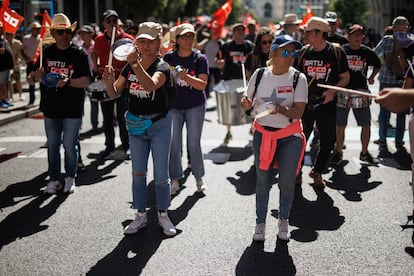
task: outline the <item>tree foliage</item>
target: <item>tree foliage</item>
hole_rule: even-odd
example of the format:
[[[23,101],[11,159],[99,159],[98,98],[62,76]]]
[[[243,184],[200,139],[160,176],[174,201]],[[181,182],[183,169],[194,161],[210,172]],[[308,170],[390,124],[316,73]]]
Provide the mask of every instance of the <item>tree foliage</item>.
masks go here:
[[[346,27],[347,24],[355,24],[366,25],[367,18],[368,14],[368,0],[333,0],[329,6],[329,11],[335,11],[340,19],[341,27],[342,28]]]

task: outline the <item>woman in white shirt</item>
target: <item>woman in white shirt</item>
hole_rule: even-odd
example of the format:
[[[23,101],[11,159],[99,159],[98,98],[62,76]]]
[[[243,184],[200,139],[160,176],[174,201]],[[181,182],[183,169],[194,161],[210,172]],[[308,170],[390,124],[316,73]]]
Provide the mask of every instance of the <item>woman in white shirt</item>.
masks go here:
[[[307,100],[307,81],[305,76],[292,67],[298,49],[303,45],[288,35],[280,35],[275,38],[271,45],[270,58],[256,89],[256,82],[260,69],[256,70],[250,79],[247,90],[247,97],[242,99],[241,104],[245,111],[253,108],[253,112],[256,116],[254,123],[253,151],[255,156],[256,176],[256,226],[253,238],[256,241],[265,241],[265,226],[269,197],[269,191],[278,168],[280,196],[279,205],[278,239],[289,240],[288,221],[294,196],[296,175],[299,171],[306,144],[302,129],[301,119]]]

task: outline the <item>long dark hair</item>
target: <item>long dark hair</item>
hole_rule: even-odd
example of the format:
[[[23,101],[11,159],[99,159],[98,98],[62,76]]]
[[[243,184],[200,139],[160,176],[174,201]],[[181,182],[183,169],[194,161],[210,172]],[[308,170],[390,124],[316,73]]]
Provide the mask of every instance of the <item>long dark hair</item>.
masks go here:
[[[250,64],[251,69],[254,69],[262,66],[261,63],[261,58],[263,50],[261,41],[263,36],[266,35],[270,35],[273,41],[274,35],[271,29],[267,27],[260,27],[257,34],[255,41],[255,46],[253,50],[251,61],[251,66]]]

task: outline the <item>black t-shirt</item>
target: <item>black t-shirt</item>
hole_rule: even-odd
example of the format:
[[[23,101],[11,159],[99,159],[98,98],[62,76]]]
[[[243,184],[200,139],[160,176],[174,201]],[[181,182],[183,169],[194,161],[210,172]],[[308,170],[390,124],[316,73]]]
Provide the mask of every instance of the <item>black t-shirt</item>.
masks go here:
[[[0,71],[3,71],[12,69],[14,65],[12,54],[12,51],[9,43],[5,40],[0,38],[0,48],[4,47],[5,48],[5,52],[2,54],[0,54]]]
[[[128,110],[136,115],[145,115],[165,112],[168,111],[168,93],[166,85],[170,83],[170,71],[168,63],[164,62],[163,60],[157,59],[146,71],[151,76],[158,71],[164,74],[167,78],[164,86],[162,86],[155,91],[155,95],[153,100],[153,92],[144,90],[141,85],[138,78],[134,73],[130,65],[128,64],[121,70],[121,75],[127,79],[127,83],[123,92],[127,95],[128,101]]]
[[[41,92],[41,98],[40,109],[46,117],[55,118],[79,118],[83,116],[85,90],[82,88],[76,88],[66,85],[60,88],[49,88],[42,84],[40,84]],[[90,77],[88,58],[87,54],[80,48],[82,47],[72,45],[65,50],[61,50],[56,47],[56,44],[52,44],[44,48],[43,53],[43,67],[46,73],[58,73],[67,75],[69,78]],[[37,63],[37,67],[39,67],[39,60]]]
[[[222,57],[225,61],[225,65],[223,70],[222,79],[225,80],[238,79],[242,79],[242,63],[245,63],[249,54],[251,53],[255,45],[247,39],[243,44],[237,44],[233,41],[224,44],[220,49]],[[220,52],[216,57],[220,58]]]
[[[341,45],[343,45],[349,43],[348,39],[344,36],[340,34],[337,32],[336,31],[334,35],[329,37],[328,35],[327,41],[333,43],[337,43]]]
[[[312,81],[308,89],[309,97],[313,96],[321,96],[326,89],[317,86],[318,83],[322,84],[335,85],[339,82],[339,75],[349,70],[348,64],[344,50],[340,47],[337,48],[340,52],[339,62],[336,56],[334,46],[330,43],[328,41],[326,47],[320,51],[314,51],[312,46],[302,49],[306,52],[298,65],[298,59],[295,60],[295,67],[306,75],[309,84]],[[299,52],[299,57],[301,56]]]
[[[344,44],[343,48],[346,54],[348,62],[350,77],[350,81],[347,87],[354,89],[368,89],[367,80],[367,75],[368,67],[372,66],[376,68],[381,68],[381,62],[375,52],[365,45],[361,45],[361,48],[357,50],[352,50],[349,46],[349,44]]]

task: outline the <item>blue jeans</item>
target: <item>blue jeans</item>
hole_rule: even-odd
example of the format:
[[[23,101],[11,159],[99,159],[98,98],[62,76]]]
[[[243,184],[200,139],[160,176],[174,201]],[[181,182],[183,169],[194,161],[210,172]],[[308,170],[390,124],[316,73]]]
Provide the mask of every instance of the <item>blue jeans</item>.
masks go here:
[[[205,172],[204,167],[203,156],[200,143],[205,113],[205,104],[191,108],[182,110],[176,109],[171,110],[173,117],[173,131],[171,148],[170,159],[170,175],[172,179],[178,179],[183,177],[183,170],[181,161],[182,153],[182,135],[184,122],[186,124],[187,136],[187,147],[191,161],[191,171],[195,178],[200,178],[204,176]]]
[[[45,117],[44,120],[47,139],[48,151],[48,175],[50,176],[50,180],[59,180],[60,178],[61,163],[60,146],[63,143],[65,155],[64,160],[65,176],[76,177],[77,173],[78,147],[77,145],[80,129],[82,122],[82,118],[51,118]]]
[[[167,210],[170,205],[170,185],[168,168],[169,168],[169,156],[171,140],[172,116],[169,112],[166,117],[158,120],[143,134],[139,136],[129,135],[129,140],[131,153],[132,167],[132,173],[133,177],[132,182],[133,207],[141,212],[145,211],[147,200],[147,171],[148,161],[150,150],[153,160],[153,168],[157,206],[159,210]],[[154,116],[147,116],[148,119]]]
[[[293,203],[294,195],[296,171],[301,153],[302,149],[302,141],[301,137],[291,136],[284,138],[278,140],[276,152],[273,160],[268,171],[259,169],[259,162],[260,148],[262,136],[261,132],[255,131],[253,139],[253,151],[255,159],[256,175],[256,224],[265,223],[268,209],[269,194],[276,172],[279,171],[279,188],[280,192],[279,207],[279,218],[288,219],[290,215],[290,211]],[[278,159],[279,169],[275,170],[273,167],[274,161]]]
[[[386,143],[387,137],[388,125],[390,116],[390,112],[381,106],[380,107],[380,111],[378,116],[379,130],[379,138],[380,142],[382,142]],[[395,140],[395,144],[400,146],[403,142],[405,128],[406,112],[396,113],[396,121]],[[380,83],[380,91],[385,88],[390,87],[398,87],[400,86],[383,83]]]

